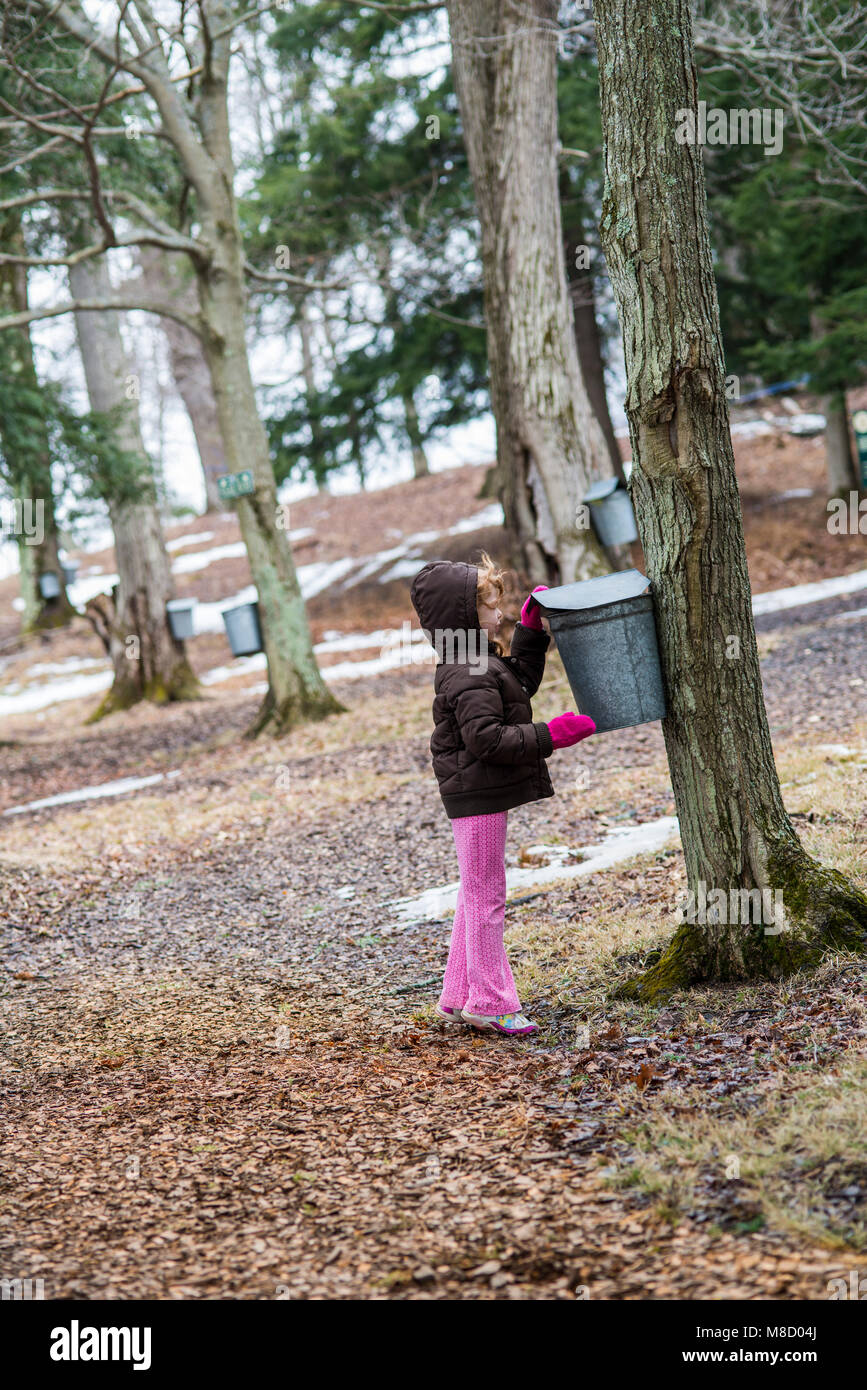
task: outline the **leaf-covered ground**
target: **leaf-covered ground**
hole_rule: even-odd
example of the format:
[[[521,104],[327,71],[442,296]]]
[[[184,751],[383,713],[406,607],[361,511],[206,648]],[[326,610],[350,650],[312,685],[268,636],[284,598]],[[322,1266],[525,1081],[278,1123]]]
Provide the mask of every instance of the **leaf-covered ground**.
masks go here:
[[[447,1028],[432,1015],[448,934],[447,922],[399,923],[390,904],[455,878],[454,848],[428,768],[429,672],[395,672],[345,688],[349,713],[275,743],[242,744],[238,736],[254,705],[237,694],[167,711],[136,710],[89,730],[62,711],[41,725],[23,725],[3,753],[5,805],[111,777],[177,768],[179,777],[129,797],[9,817],[3,823],[3,1126],[0,1138],[0,1274],[44,1278],[46,1298],[828,1298],[829,1280],[865,1265],[865,961],[843,957],[785,985],[701,991],[654,1010],[610,1003],[609,989],[671,931],[683,860],[673,849],[522,897],[509,911],[509,944],[526,1007],[542,1026],[536,1039],[512,1043]],[[865,881],[864,765],[867,760],[867,626],[853,599],[763,622],[764,677],[785,797],[811,850]],[[593,844],[610,828],[673,813],[660,729],[651,725],[569,749],[553,766],[558,798],[511,815],[509,857],[517,864],[532,844]],[[561,668],[552,660],[536,717],[558,713],[567,695]]]

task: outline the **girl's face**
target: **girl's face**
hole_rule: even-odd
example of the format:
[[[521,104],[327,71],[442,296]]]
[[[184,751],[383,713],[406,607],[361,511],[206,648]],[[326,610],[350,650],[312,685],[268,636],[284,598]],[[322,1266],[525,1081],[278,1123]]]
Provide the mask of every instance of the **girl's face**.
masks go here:
[[[497,595],[489,591],[482,591],[477,594],[477,613],[480,627],[491,637],[495,636],[501,625],[503,616],[499,608]]]

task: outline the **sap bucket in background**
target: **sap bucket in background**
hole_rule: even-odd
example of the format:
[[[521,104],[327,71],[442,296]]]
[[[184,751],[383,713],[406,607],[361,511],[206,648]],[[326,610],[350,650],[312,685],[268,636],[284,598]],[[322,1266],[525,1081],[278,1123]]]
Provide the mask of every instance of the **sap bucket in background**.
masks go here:
[[[39,586],[41,597],[45,600],[51,600],[59,597],[61,590],[59,578],[56,572],[52,571],[42,572],[39,578]]]
[[[631,499],[622,481],[614,476],[595,482],[584,495],[583,502],[588,506],[591,523],[601,544],[607,548],[630,544],[639,538]]]
[[[232,653],[236,657],[255,654],[264,651],[259,617],[258,602],[250,602],[222,610],[222,615]]]
[[[193,599],[175,599],[167,601],[166,607],[169,625],[173,637],[177,640],[185,640],[194,637],[194,611],[197,601]]]
[[[541,609],[547,618],[580,712],[593,718],[600,733],[664,718],[666,709],[650,583],[640,572],[634,569],[550,589],[535,596]]]

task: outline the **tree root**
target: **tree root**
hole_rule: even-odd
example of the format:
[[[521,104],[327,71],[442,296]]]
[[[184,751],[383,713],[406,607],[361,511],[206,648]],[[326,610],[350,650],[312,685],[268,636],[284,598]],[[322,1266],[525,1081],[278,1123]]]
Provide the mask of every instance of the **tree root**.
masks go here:
[[[347,710],[326,687],[316,691],[304,692],[298,696],[288,698],[278,703],[270,686],[252,723],[245,732],[244,738],[253,739],[263,734],[279,737],[301,724],[321,720],[333,714],[343,713]]]
[[[142,701],[147,701],[160,705],[172,702],[189,701],[201,699],[203,694],[200,684],[188,662],[184,659],[176,664],[168,681],[156,676],[142,687],[136,680],[116,675],[113,684],[95,711],[85,720],[85,724],[94,724],[111,714],[125,710]]]
[[[803,969],[815,968],[829,951],[838,949],[867,954],[867,895],[837,870],[827,868],[808,856],[797,842],[783,841],[769,857],[770,881],[782,898],[785,920],[779,932],[754,923],[709,926],[693,922],[682,922],[668,946],[644,974],[630,979],[613,991],[614,997],[657,1004],[678,989],[702,983],[765,979],[778,980]]]

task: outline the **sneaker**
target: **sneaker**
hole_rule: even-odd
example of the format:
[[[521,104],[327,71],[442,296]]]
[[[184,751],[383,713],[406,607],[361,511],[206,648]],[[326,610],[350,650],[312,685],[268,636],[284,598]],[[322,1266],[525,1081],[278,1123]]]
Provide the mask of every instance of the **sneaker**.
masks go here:
[[[495,1016],[474,1015],[465,1010],[461,1012],[463,1021],[480,1030],[492,1031],[509,1036],[522,1036],[531,1034],[538,1031],[538,1026],[531,1022],[523,1013],[519,1012]]]
[[[458,1024],[464,1022],[461,1009],[441,1006],[438,1002],[435,1007],[435,1013],[447,1023]]]

